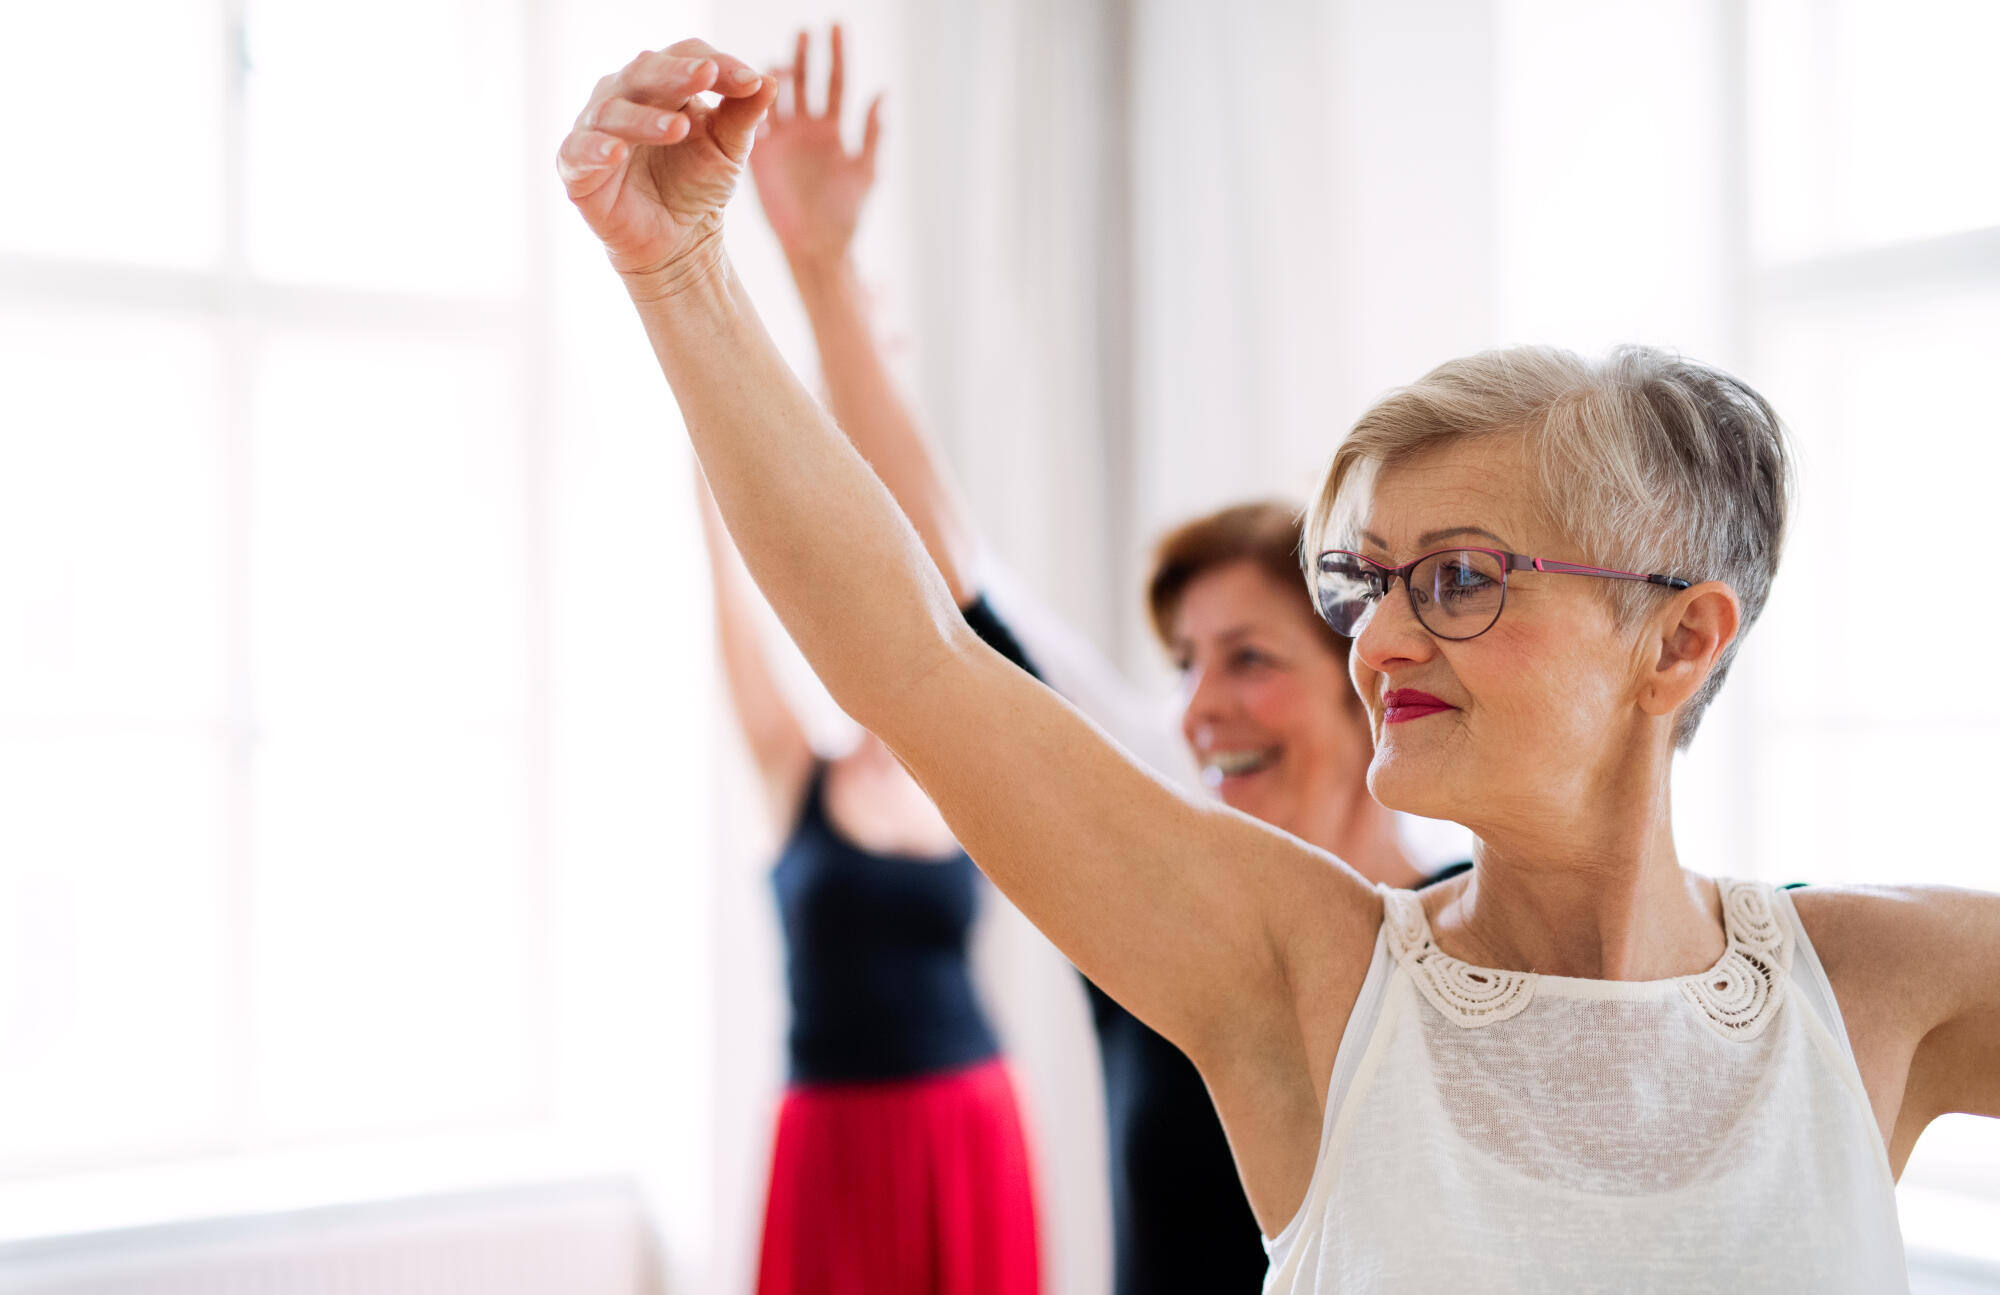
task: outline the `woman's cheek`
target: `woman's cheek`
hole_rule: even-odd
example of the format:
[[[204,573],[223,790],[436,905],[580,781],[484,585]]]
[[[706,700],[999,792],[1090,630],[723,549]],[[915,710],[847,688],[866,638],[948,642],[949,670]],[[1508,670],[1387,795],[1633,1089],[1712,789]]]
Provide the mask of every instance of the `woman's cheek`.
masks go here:
[[[1504,692],[1496,697],[1490,688],[1480,709],[1482,739],[1499,749],[1494,753],[1509,762],[1524,765],[1541,763],[1546,758],[1565,764],[1593,742],[1593,735],[1602,731],[1602,700],[1587,673],[1568,670],[1542,672],[1524,668],[1510,679]]]
[[[1273,673],[1246,685],[1244,696],[1245,709],[1261,727],[1279,736],[1298,727],[1303,702],[1302,690],[1293,676]]]

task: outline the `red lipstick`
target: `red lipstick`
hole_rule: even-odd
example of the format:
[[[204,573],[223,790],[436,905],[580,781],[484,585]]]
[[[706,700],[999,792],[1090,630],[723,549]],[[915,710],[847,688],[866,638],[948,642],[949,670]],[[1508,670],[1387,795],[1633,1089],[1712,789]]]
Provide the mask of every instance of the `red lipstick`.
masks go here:
[[[1458,709],[1432,695],[1415,689],[1394,689],[1384,695],[1384,722],[1390,724],[1403,723],[1441,712]]]

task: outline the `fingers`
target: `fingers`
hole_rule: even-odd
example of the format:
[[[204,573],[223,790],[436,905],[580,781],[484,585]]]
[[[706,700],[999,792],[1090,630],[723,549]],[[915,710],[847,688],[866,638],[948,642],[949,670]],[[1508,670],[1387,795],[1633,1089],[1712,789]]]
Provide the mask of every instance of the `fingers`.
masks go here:
[[[594,192],[615,176],[630,152],[620,139],[605,132],[581,127],[566,137],[559,149],[557,160],[558,172],[570,197],[575,200]]]
[[[593,88],[591,95],[573,123],[573,129],[582,128],[590,115],[602,101],[614,95],[617,74],[613,73],[600,78]]]
[[[620,191],[616,183],[639,147],[675,145],[699,130],[740,164],[749,153],[753,134],[776,95],[777,82],[699,40],[685,40],[662,51],[644,51],[614,75],[600,80],[574,127],[558,149],[557,168],[569,196],[589,213],[606,209]],[[713,108],[695,97],[709,91],[722,97]]]
[[[698,124],[708,130],[710,138],[728,156],[739,164],[749,155],[757,127],[777,97],[778,81],[772,78],[759,78],[756,89],[747,96],[727,98],[711,109],[703,110]]]
[[[595,112],[605,103],[618,99],[670,111],[681,110],[696,94],[706,90],[720,90],[716,80],[721,73],[717,60],[705,57],[676,55],[661,51],[641,53],[610,79],[585,115],[582,125],[592,124]]]
[[[867,111],[860,160],[862,164],[872,172],[875,162],[881,131],[881,111],[884,95],[879,92],[871,102]]]
[[[843,105],[844,83],[844,53],[843,28],[838,22],[831,27],[831,55],[826,104],[824,115],[836,121],[840,120]]]
[[[683,59],[712,61],[717,67],[717,76],[712,84],[703,88],[728,98],[746,98],[757,95],[762,78],[759,73],[742,60],[717,50],[704,41],[690,38],[668,47],[662,54]]]
[[[635,144],[669,144],[678,142],[687,136],[692,122],[684,111],[671,111],[621,98],[612,98],[603,101],[590,111],[582,124],[587,128],[615,136]]]
[[[808,68],[809,40],[807,31],[801,29],[797,34],[793,61],[791,69],[792,79],[792,112],[799,116],[810,116],[808,93]]]

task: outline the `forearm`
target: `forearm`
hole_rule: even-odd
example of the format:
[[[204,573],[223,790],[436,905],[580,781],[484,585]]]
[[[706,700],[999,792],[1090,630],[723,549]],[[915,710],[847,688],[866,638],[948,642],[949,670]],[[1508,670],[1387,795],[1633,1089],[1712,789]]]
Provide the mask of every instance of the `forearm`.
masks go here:
[[[865,291],[851,258],[798,258],[790,265],[813,331],[832,413],[844,433],[882,481],[910,521],[955,598],[962,606],[979,593],[975,535],[942,459],[924,433],[896,383],[871,320]]]
[[[785,365],[724,256],[711,270],[668,290],[648,278],[626,280],[707,479],[746,567],[820,678],[849,715],[878,732],[895,727],[894,701],[907,682],[940,667],[970,638],[952,597],[913,531],[876,476]]]

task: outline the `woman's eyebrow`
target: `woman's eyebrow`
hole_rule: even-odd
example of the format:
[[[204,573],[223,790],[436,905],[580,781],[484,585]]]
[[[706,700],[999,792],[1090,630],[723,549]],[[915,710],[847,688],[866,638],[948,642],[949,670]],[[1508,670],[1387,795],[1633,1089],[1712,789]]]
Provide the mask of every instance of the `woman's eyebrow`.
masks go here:
[[[1458,536],[1469,535],[1483,537],[1504,548],[1509,547],[1506,541],[1492,532],[1479,527],[1454,527],[1426,532],[1418,538],[1418,546],[1427,546],[1442,540]]]
[[[1464,526],[1434,530],[1420,535],[1417,542],[1419,547],[1425,547],[1442,540],[1465,535],[1484,537],[1505,549],[1511,547],[1508,542],[1492,532],[1479,527]],[[1363,531],[1361,539],[1367,543],[1383,549],[1390,548],[1384,540],[1370,532]]]
[[[1224,629],[1212,635],[1213,640],[1220,646],[1230,646],[1254,635],[1260,627],[1255,622],[1243,622]],[[1176,643],[1176,656],[1190,656],[1195,652],[1197,645],[1191,641],[1183,639]]]

